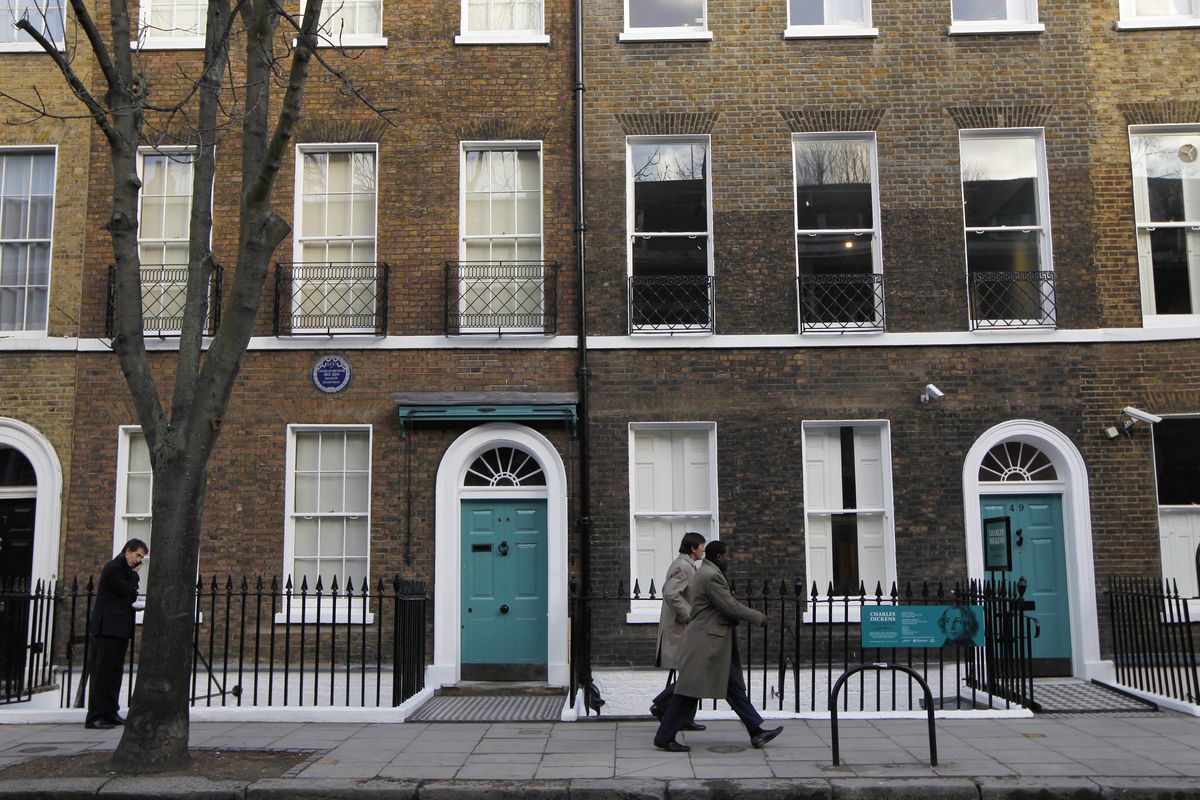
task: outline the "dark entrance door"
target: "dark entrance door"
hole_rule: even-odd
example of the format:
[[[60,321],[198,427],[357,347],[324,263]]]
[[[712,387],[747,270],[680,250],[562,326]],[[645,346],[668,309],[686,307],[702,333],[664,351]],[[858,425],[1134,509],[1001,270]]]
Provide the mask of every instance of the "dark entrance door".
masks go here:
[[[36,502],[35,498],[0,499],[0,695],[6,699],[19,697],[25,690],[25,675],[26,661],[29,650],[28,634],[31,593],[30,579],[32,574],[33,536]]]

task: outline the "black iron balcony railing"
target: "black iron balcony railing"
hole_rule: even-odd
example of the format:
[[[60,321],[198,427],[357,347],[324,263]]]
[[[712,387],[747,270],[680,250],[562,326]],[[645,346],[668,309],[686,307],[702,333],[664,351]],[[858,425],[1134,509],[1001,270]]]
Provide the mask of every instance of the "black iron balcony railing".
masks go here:
[[[884,331],[885,321],[883,276],[878,274],[833,274],[829,275],[799,275],[798,280],[799,312],[801,333],[819,331]]]
[[[298,262],[276,264],[273,330],[275,336],[318,333],[327,335],[368,333],[378,336],[387,336],[387,306],[389,265],[385,262]]]
[[[161,266],[142,266],[141,273],[143,328],[145,335],[163,338],[180,335],[185,308],[188,271],[187,265],[165,265]],[[213,334],[220,322],[221,310],[222,267],[214,266],[210,279],[206,333]],[[111,337],[115,335],[116,298],[116,268],[111,264],[108,269],[108,292],[106,308],[106,336]]]
[[[1032,271],[1028,272],[975,272],[969,274],[970,286],[971,330],[1003,328],[1055,328],[1056,323],[1055,279],[1053,271]]]
[[[649,275],[629,277],[628,310],[631,332],[647,333],[652,332],[714,332],[714,282],[712,276],[704,275],[670,276]]]
[[[446,335],[525,333],[552,335],[556,333],[557,285],[558,263],[545,261],[445,261],[445,311],[444,328]]]

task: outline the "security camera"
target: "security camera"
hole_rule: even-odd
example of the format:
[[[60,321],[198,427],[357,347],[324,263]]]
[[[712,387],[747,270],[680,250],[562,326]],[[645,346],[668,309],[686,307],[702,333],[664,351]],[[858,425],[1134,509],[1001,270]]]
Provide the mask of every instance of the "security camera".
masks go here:
[[[1133,420],[1144,422],[1150,424],[1156,424],[1162,422],[1162,417],[1150,413],[1127,405],[1122,411]]]
[[[945,393],[932,383],[926,384],[924,393],[920,397],[920,401],[924,404],[926,404],[933,400],[941,399]]]

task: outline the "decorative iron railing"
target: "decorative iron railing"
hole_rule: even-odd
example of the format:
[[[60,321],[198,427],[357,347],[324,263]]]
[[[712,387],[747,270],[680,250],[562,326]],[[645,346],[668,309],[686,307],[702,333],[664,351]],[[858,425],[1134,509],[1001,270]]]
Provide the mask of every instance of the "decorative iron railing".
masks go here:
[[[801,333],[821,331],[884,331],[885,323],[883,276],[878,274],[835,274],[831,275],[798,275],[799,316]]]
[[[1187,598],[1180,595],[1176,582],[1162,582],[1153,578],[1129,578],[1111,577],[1108,586],[1110,619],[1112,624],[1114,660],[1117,682],[1130,688],[1171,698],[1194,705],[1200,705],[1200,666],[1197,659],[1197,647]]]
[[[162,338],[178,336],[181,331],[183,318],[186,308],[186,294],[189,269],[187,265],[167,265],[163,266],[142,266],[140,274],[142,299],[143,329],[145,334]],[[205,330],[210,336],[220,324],[223,268],[214,265],[210,279],[208,305],[208,314]],[[115,336],[116,294],[116,268],[111,264],[108,269],[108,290],[105,327],[107,337]]]
[[[839,676],[855,665],[870,663],[901,664],[919,673],[933,691],[939,708],[962,710],[1020,705],[1034,709],[1031,644],[1036,625],[1026,614],[1027,604],[1014,584],[972,581],[946,592],[941,582],[885,592],[879,587],[870,595],[862,585],[854,596],[822,595],[814,584],[807,594],[802,583],[765,582],[752,586],[738,599],[768,615],[765,628],[743,625],[735,629],[750,700],[761,709],[828,712],[829,691]],[[961,646],[948,642],[936,648],[862,648],[858,618],[862,607],[887,605],[981,605],[984,613],[985,647]],[[653,582],[647,595],[635,584],[632,595],[619,585],[616,592],[581,593],[576,585],[571,587],[570,608],[572,629],[570,677],[571,703],[582,689],[584,712],[598,711],[604,703],[593,681],[591,659],[595,617],[620,618],[636,602],[657,599]],[[913,710],[921,701],[911,681],[898,685],[893,671],[886,680],[871,682],[860,672],[842,699],[842,710]]]
[[[649,333],[654,332],[714,332],[714,282],[712,276],[702,275],[674,276],[648,275],[630,277],[628,291],[628,314],[631,332]]]
[[[1033,271],[1029,272],[974,272],[969,275],[970,291],[971,330],[1003,328],[1056,328],[1055,274],[1051,271]]]
[[[197,580],[191,695],[192,706],[396,706],[423,689],[430,605],[422,585],[401,580],[354,583],[309,586],[305,579],[297,587],[289,580],[226,577]],[[95,598],[95,581],[91,578],[83,588],[77,579],[68,587],[39,583],[32,592],[27,585],[11,584],[0,589],[0,702],[27,701],[34,691],[58,688],[61,707],[82,707],[86,702],[89,644],[87,624]],[[138,624],[129,649],[125,691],[132,696],[142,629]]]
[[[552,335],[556,333],[557,288],[558,263],[543,261],[505,261],[471,262],[447,261],[444,266],[445,284],[445,313],[444,328],[446,335],[529,333]]]
[[[303,334],[360,334],[387,335],[387,308],[389,265],[385,262],[302,262],[304,263],[276,263],[273,330],[275,336]]]

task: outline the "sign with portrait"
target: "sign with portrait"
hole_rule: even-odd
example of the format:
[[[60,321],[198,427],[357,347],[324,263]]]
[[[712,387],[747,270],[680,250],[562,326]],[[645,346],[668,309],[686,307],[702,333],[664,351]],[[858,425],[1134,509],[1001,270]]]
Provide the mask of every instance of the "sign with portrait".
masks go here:
[[[982,647],[984,643],[983,608],[976,605],[957,606],[882,606],[861,608],[861,643],[864,648],[936,648],[945,645]]]

